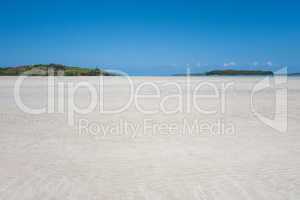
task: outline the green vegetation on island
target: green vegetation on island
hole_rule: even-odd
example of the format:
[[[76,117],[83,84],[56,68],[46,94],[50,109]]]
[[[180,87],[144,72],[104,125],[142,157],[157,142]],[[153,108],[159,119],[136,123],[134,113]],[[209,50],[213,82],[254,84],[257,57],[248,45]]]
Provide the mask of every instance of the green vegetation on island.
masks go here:
[[[61,75],[59,76],[114,76],[118,74],[116,74],[110,73],[98,68],[88,68],[68,66],[63,65],[59,64],[38,64],[34,65],[26,65],[14,67],[6,67],[0,68],[0,76],[17,76],[21,75],[36,76]]]
[[[272,76],[275,74],[271,71],[253,70],[234,70],[229,69],[225,70],[215,70],[209,71],[205,73],[199,73],[181,74],[175,74],[175,76],[212,76]]]
[[[254,70],[234,70],[228,69],[230,70],[215,70],[207,72],[204,74],[209,76],[212,75],[228,75],[232,76],[239,75],[245,76],[252,75],[258,76],[259,75],[273,75],[273,72],[271,71]]]

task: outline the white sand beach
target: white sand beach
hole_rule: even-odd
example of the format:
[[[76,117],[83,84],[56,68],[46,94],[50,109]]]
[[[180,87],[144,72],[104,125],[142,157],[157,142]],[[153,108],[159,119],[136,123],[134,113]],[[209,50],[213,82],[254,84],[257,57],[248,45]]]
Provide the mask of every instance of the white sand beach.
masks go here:
[[[134,90],[140,89],[140,96],[132,101],[122,112],[107,113],[119,109],[130,101],[130,88],[127,79],[120,77],[104,77],[103,83],[99,83],[98,77],[59,77],[54,83],[54,110],[49,109],[47,77],[27,77],[21,85],[20,96],[23,104],[34,109],[45,108],[45,112],[38,114],[25,113],[16,103],[14,89],[16,81],[20,77],[0,77],[0,199],[6,200],[21,199],[125,199],[167,200],[171,199],[232,200],[284,200],[300,200],[300,78],[289,77],[287,85],[287,131],[281,131],[266,124],[254,114],[251,105],[251,93],[255,85],[265,77],[192,77],[188,84],[185,77],[132,77]],[[70,100],[67,90],[59,94],[59,85],[66,90],[68,83],[74,84],[82,82],[91,84],[99,94],[94,110],[85,114],[71,113],[68,106],[71,101],[80,110],[91,104],[88,91],[83,85],[74,94],[74,98]],[[276,103],[276,95],[272,89],[266,89],[255,93],[253,100],[255,111],[269,119],[279,113],[275,111]],[[214,84],[219,90],[223,83],[232,83],[226,90],[225,99],[204,97],[203,95],[213,95],[209,84],[203,85],[196,92],[202,95],[194,101],[204,111],[216,110],[215,113],[202,113],[198,111],[190,98],[202,82]],[[103,84],[103,89],[100,96],[99,84]],[[165,110],[160,109],[159,104],[164,106]],[[164,96],[174,96],[164,100]],[[179,93],[175,85],[181,88]],[[141,113],[140,109],[150,113]],[[147,82],[144,88],[140,85]],[[160,96],[154,87],[159,89]]]

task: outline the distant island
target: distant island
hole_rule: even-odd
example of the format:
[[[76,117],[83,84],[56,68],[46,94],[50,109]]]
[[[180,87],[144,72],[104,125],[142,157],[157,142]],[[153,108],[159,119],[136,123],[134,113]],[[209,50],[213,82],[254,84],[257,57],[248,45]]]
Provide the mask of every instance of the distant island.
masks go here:
[[[35,65],[26,65],[14,67],[0,67],[0,76],[17,76],[21,75],[36,76],[46,76],[50,75],[61,76],[116,76],[117,74],[110,73],[98,68],[85,68],[81,67],[67,66],[60,64],[37,64]]]
[[[234,70],[228,69],[226,70],[214,70],[204,73],[200,73],[182,74],[177,74],[174,76],[184,76],[188,75],[193,76],[272,76],[275,74],[271,71],[253,70]]]
[[[288,75],[290,76],[300,76],[300,73],[292,73],[290,74]]]
[[[253,75],[258,76],[256,75],[261,75],[265,76],[266,75],[270,75],[270,76],[274,75],[272,71],[268,71],[254,70],[234,70],[228,69],[230,70],[215,70],[204,73],[208,76],[213,75],[228,75],[232,76],[239,75],[247,76],[249,75]]]

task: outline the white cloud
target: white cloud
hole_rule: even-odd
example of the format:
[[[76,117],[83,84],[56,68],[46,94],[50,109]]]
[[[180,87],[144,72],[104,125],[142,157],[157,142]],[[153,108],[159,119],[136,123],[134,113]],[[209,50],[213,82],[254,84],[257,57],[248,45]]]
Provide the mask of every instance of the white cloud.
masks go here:
[[[256,61],[254,62],[253,63],[254,66],[258,66],[260,64]]]
[[[201,65],[200,61],[199,63],[198,61],[196,64],[197,67],[200,67]]]
[[[230,62],[228,63],[224,63],[224,67],[235,66],[237,64],[234,62]]]
[[[270,61],[268,61],[267,64],[267,66],[273,66],[273,63]]]

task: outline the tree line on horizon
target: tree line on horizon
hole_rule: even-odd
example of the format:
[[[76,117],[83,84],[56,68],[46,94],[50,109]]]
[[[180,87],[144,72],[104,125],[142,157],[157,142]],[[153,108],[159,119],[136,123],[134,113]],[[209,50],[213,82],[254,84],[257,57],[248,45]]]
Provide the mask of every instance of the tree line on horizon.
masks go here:
[[[93,68],[89,67],[80,67],[68,66],[60,64],[37,64],[33,65],[25,65],[14,67],[4,67],[0,68],[0,75],[3,76],[17,76],[21,75],[38,76],[46,76],[51,75],[58,76],[56,75],[73,76],[112,76],[117,75],[105,71],[105,70],[100,69],[97,67]]]

